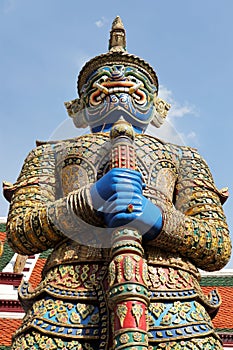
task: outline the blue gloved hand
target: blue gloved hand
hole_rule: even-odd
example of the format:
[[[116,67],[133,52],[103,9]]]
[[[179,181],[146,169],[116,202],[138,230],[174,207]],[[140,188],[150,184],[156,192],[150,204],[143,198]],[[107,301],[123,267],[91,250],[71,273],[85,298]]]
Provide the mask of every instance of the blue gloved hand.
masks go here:
[[[136,171],[128,169],[117,168],[113,168],[95,183],[93,185],[90,190],[91,198],[92,196],[92,201],[94,208],[98,211],[102,211],[105,204],[109,199],[111,197],[115,194],[119,192],[133,192],[142,193],[143,184],[142,177],[140,173]]]
[[[90,192],[94,208],[98,211],[103,213],[106,225],[111,228],[128,225],[139,230],[145,240],[149,240],[155,238],[157,234],[161,231],[162,225],[162,214],[160,209],[149,200],[142,195],[142,191],[144,186],[141,174],[136,171],[128,169],[116,168],[112,169],[100,179],[91,187]],[[129,206],[134,209],[130,213]]]
[[[121,226],[128,225],[129,227],[137,229],[143,236],[143,240],[147,241],[155,238],[161,231],[163,223],[162,214],[160,208],[153,204],[149,199],[145,198],[142,194],[135,192],[119,192],[111,197],[108,202],[105,203],[104,210],[104,218],[106,223],[108,227],[113,228]]]

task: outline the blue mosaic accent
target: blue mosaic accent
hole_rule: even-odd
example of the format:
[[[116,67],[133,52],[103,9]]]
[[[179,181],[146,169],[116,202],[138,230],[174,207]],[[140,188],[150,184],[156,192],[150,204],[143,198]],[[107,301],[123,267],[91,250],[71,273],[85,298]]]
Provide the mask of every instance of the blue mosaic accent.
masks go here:
[[[180,327],[174,328],[160,329],[150,330],[149,334],[150,342],[155,342],[160,341],[163,339],[173,339],[171,338],[177,339],[192,338],[192,337],[205,335],[213,332],[213,330],[211,326],[207,324],[203,323],[202,324],[198,324]]]

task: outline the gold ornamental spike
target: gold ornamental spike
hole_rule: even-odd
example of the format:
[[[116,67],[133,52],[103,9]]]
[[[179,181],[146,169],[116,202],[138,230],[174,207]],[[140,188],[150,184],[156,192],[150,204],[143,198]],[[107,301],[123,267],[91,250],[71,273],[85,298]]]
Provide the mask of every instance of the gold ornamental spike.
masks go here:
[[[124,26],[120,17],[118,15],[114,20],[112,24],[112,28],[110,32],[109,49],[110,52],[122,52],[126,51],[126,32]]]

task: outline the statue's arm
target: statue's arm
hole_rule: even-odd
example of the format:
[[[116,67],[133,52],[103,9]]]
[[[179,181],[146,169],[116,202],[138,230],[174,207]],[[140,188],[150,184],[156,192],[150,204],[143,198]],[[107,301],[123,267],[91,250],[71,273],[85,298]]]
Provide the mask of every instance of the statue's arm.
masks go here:
[[[54,247],[63,240],[72,235],[78,237],[81,227],[85,226],[86,222],[94,223],[98,226],[98,219],[92,209],[89,197],[89,190],[88,186],[74,192],[63,198],[59,189],[59,177],[56,173],[56,161],[53,146],[49,144],[45,144],[38,147],[30,152],[24,163],[23,167],[17,181],[13,186],[11,190],[12,193],[7,223],[7,231],[8,241],[13,250],[20,254],[34,254]]]
[[[164,220],[162,231],[153,243],[172,252],[179,252],[183,256],[192,260],[197,267],[208,271],[222,269],[229,260],[231,252],[231,244],[229,232],[221,202],[222,198],[221,194],[216,188],[210,171],[206,163],[195,150],[184,148],[177,181],[174,198],[174,205],[162,204]]]

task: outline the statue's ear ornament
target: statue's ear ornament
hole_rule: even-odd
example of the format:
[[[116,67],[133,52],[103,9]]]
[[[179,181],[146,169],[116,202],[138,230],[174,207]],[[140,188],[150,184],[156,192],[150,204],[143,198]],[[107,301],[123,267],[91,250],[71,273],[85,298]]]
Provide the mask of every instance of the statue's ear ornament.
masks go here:
[[[158,128],[163,124],[170,108],[171,108],[171,105],[162,99],[156,96],[155,94],[154,100],[154,104],[155,110],[153,119],[151,120],[151,124]]]
[[[64,102],[64,104],[67,110],[68,115],[72,118],[74,123],[77,128],[84,128],[88,127],[88,124],[85,118],[84,109],[84,104],[82,99],[78,98],[75,99],[70,101]]]

